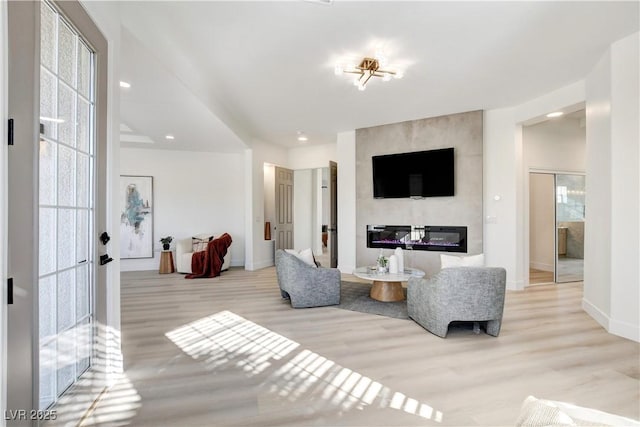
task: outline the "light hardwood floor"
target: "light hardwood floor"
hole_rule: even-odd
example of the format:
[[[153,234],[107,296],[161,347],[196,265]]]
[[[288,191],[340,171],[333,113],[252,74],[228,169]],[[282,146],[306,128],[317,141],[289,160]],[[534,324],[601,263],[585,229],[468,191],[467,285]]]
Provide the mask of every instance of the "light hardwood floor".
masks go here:
[[[122,273],[122,339],[126,376],[106,394],[83,425],[188,426],[432,426],[513,425],[523,400],[529,395],[547,399],[562,400],[638,419],[640,344],[608,334],[581,310],[582,283],[559,286],[537,286],[521,292],[508,292],[501,335],[497,338],[463,329],[451,332],[445,340],[434,336],[413,322],[332,308],[294,309],[280,298],[273,267],[254,272],[233,269],[214,279],[186,280],[179,274],[162,275],[152,272]]]
[[[554,282],[554,273],[552,272],[546,271],[530,268],[529,273],[529,284],[548,284]]]

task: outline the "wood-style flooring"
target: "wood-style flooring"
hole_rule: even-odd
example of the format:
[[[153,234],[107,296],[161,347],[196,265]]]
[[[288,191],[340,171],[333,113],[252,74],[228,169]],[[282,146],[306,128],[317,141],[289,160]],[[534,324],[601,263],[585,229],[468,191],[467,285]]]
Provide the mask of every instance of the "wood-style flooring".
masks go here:
[[[529,284],[547,284],[554,283],[554,273],[551,271],[546,271],[530,268],[529,273]]]
[[[160,275],[154,272],[122,273],[122,343],[125,377],[105,394],[94,412],[85,419],[84,425],[179,426],[512,426],[527,395],[570,402],[638,419],[640,410],[639,344],[607,333],[581,309],[582,283],[532,287],[520,292],[508,292],[501,334],[496,338],[464,328],[450,332],[446,340],[431,334],[414,322],[333,308],[293,309],[280,296],[273,267],[254,272],[234,268],[215,279],[187,280],[180,274]]]

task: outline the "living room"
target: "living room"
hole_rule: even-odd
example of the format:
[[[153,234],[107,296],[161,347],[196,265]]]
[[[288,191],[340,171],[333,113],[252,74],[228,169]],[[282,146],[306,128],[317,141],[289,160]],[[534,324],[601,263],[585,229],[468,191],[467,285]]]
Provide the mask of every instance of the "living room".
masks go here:
[[[505,267],[512,305],[532,315],[520,324],[515,310],[510,312],[512,327],[533,329],[541,347],[545,347],[545,330],[536,325],[536,317],[547,329],[562,319],[536,305],[527,307],[526,295],[537,295],[529,283],[527,166],[522,159],[523,128],[546,119],[548,112],[586,110],[586,176],[589,181],[584,283],[557,290],[571,299],[565,315],[581,319],[573,326],[596,334],[572,349],[579,353],[592,338],[599,346],[623,347],[627,377],[638,373],[629,361],[638,349],[625,343],[640,341],[638,310],[639,291],[638,240],[627,237],[638,234],[638,31],[637,4],[591,5],[580,3],[574,8],[539,11],[544,21],[551,12],[574,17],[583,36],[595,26],[597,12],[612,14],[601,37],[567,41],[555,50],[551,41],[534,43],[545,24],[525,17],[536,8],[489,4],[473,9],[477,19],[493,22],[517,41],[509,45],[497,32],[482,41],[483,52],[451,55],[439,69],[410,39],[440,39],[415,27],[437,27],[436,20],[460,13],[454,6],[439,8],[427,2],[401,7],[335,1],[329,5],[300,2],[285,2],[269,13],[268,6],[203,3],[202,9],[159,3],[146,5],[84,2],[83,6],[109,42],[109,113],[105,201],[108,205],[106,228],[112,239],[103,249],[114,259],[105,269],[109,290],[99,296],[110,309],[102,322],[117,332],[132,321],[132,307],[139,311],[141,322],[160,321],[157,311],[144,320],[145,306],[154,300],[161,307],[172,306],[159,291],[174,295],[183,309],[190,301],[169,277],[158,274],[158,292],[144,288],[151,270],[157,272],[161,254],[160,237],[188,238],[200,233],[229,233],[232,237],[230,279],[194,285],[193,297],[216,298],[209,316],[228,311],[249,328],[268,328],[267,336],[308,350],[389,389],[391,401],[396,392],[416,399],[417,410],[392,422],[394,410],[384,416],[387,424],[465,423],[487,425],[510,415],[477,408],[491,403],[488,397],[468,405],[452,404],[456,386],[473,388],[467,381],[452,382],[446,398],[428,399],[436,388],[422,389],[408,378],[429,344],[440,355],[469,352],[474,338],[456,341],[448,348],[399,323],[311,310],[282,310],[273,273],[273,246],[265,237],[265,163],[298,170],[326,167],[332,160],[338,164],[338,267],[344,275],[373,260],[378,251],[366,247],[365,226],[372,223],[396,224],[467,225],[473,242],[468,255],[484,254],[487,265]],[[371,194],[371,155],[451,147],[466,156],[462,142],[471,133],[475,139],[475,164],[456,163],[457,192],[454,198],[470,208],[471,220],[445,200],[406,200],[395,210],[389,200],[375,200]],[[537,357],[525,362],[515,355],[536,350],[532,345],[497,353],[470,353],[484,364],[499,363],[502,357],[518,359],[510,370],[526,369],[532,394],[547,393],[552,384],[566,390],[557,396],[638,419],[629,403],[638,397],[637,385],[603,362],[591,375],[583,359],[586,388],[573,394],[567,390],[580,384],[580,368],[560,380],[552,370],[564,365],[566,353],[537,382],[530,372],[541,362]],[[120,259],[120,175],[153,177],[153,254],[147,259]],[[286,400],[293,402],[291,418],[276,416],[273,422],[365,425],[381,421],[365,400],[340,400],[306,412],[307,401],[273,392],[260,395],[250,417],[217,419],[222,424],[259,422],[260,405],[273,411]],[[342,75],[334,75],[334,53],[350,50],[369,56],[369,25],[396,42],[393,60],[405,67],[404,78],[387,82],[374,78],[361,93]],[[163,402],[144,381],[130,404],[146,415]],[[218,52],[229,52],[231,67],[206,62],[212,52],[187,57],[186,44],[204,50],[198,39],[208,40]],[[145,369],[162,371],[164,362],[142,366],[146,351],[129,349],[124,364],[140,376]],[[394,330],[416,342],[398,341],[407,351],[358,339],[359,331],[372,327],[386,332],[365,337],[392,343]],[[148,329],[196,360],[180,342],[178,325]],[[439,269],[439,254],[414,252],[411,259],[431,276]],[[226,380],[247,386],[261,371],[255,366],[241,374],[225,370]],[[598,404],[594,386],[608,387],[611,394],[625,393],[624,402]],[[446,382],[458,376],[452,367],[429,357],[429,362],[447,372],[419,372]],[[450,356],[462,366],[460,373],[480,383],[490,379],[472,372],[473,361],[461,356]],[[508,403],[514,422],[519,409],[507,390],[522,392],[512,383],[505,387],[495,405]],[[457,23],[448,43],[437,44],[442,51],[462,50],[464,37],[455,38]],[[266,29],[260,14],[284,20],[282,33]],[[183,324],[205,317],[208,309],[197,303],[191,315],[179,317]],[[395,357],[409,361],[393,375],[384,372]],[[371,367],[344,349],[358,344],[357,352],[371,356]],[[279,380],[259,386],[304,392]],[[231,294],[235,285],[239,295],[253,294],[246,308]],[[348,331],[332,344],[328,341],[342,321]],[[501,345],[501,338],[477,341],[478,349]],[[250,79],[241,70],[249,63],[255,63],[256,80]],[[504,341],[515,346],[520,329],[510,329]],[[194,15],[212,16],[211,33]],[[193,425],[206,419],[205,410],[194,406],[190,408],[204,417],[191,419]],[[520,18],[531,23],[530,33],[519,33]],[[497,66],[484,68],[491,58],[509,71],[499,75]],[[376,24],[351,24],[360,13]],[[531,59],[520,53],[518,42],[532,48]],[[548,23],[548,32],[562,34],[560,23]],[[132,377],[124,395],[134,395],[136,378]],[[177,16],[192,24],[189,31],[174,22]],[[331,27],[313,37],[303,29]],[[128,330],[144,342],[144,328]],[[607,352],[593,350],[588,354],[599,361]],[[235,71],[247,87],[237,92]],[[410,22],[403,31],[388,22]],[[535,49],[549,49],[548,55],[533,56]],[[138,347],[129,337],[123,336],[123,345]],[[310,138],[306,145],[297,141],[302,132]],[[416,24],[410,16],[431,16]],[[546,293],[543,300],[553,307],[554,298]],[[369,134],[386,127],[378,140]],[[306,34],[295,45],[292,34]],[[469,120],[474,120],[473,132],[465,130]],[[550,68],[565,74],[551,78]],[[496,370],[495,375],[510,376],[511,372]],[[475,399],[471,393],[461,393],[467,401]],[[290,104],[286,110],[276,111],[279,104]],[[572,328],[561,328],[566,340]],[[240,407],[245,396],[229,405]],[[209,320],[224,322],[226,314]],[[417,128],[433,130],[421,136]],[[122,422],[137,424],[135,416]],[[237,40],[238,54],[229,40]],[[278,90],[285,101],[276,102]],[[311,54],[299,55],[306,46]]]

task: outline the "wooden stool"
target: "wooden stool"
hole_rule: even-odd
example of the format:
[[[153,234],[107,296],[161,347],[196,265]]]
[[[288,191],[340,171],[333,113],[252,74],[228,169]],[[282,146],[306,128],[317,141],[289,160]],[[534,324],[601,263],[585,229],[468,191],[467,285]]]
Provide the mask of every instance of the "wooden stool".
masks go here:
[[[159,272],[161,274],[165,274],[174,273],[175,271],[173,259],[173,255],[172,251],[168,250],[167,251],[163,250],[161,253]]]

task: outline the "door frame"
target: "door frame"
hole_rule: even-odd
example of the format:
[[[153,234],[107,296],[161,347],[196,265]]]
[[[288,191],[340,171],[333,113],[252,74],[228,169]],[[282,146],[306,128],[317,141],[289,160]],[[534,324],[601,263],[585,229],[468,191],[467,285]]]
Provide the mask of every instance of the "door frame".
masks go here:
[[[3,136],[0,151],[0,194],[4,195],[0,199],[0,237],[0,273],[0,279],[2,283],[0,295],[0,413],[5,415],[7,399],[6,395],[7,389],[7,316],[8,308],[6,304],[7,286],[7,212],[8,208],[7,201],[7,180],[8,176],[7,165],[8,146]],[[7,135],[8,106],[8,87],[7,64],[8,60],[7,21],[7,2],[0,2],[0,49],[0,135]]]
[[[586,172],[582,171],[575,171],[559,169],[529,168],[526,172],[524,178],[524,185],[525,193],[523,198],[524,206],[524,215],[523,224],[526,231],[523,234],[523,240],[524,246],[523,250],[525,266],[526,266],[524,274],[524,287],[531,286],[530,281],[529,267],[531,262],[530,257],[530,214],[530,199],[531,195],[530,182],[530,173],[550,174],[554,176],[554,187],[555,185],[555,176],[558,174],[581,175],[586,177]],[[554,284],[556,279],[557,261],[557,233],[554,233]],[[556,222],[556,210],[554,206],[554,226]],[[555,187],[554,189],[554,196],[555,194]]]

